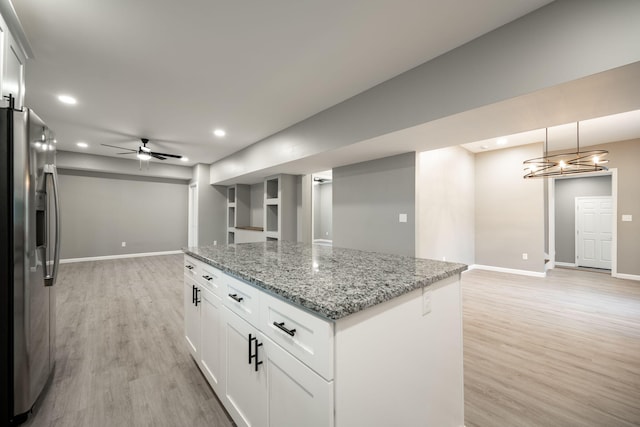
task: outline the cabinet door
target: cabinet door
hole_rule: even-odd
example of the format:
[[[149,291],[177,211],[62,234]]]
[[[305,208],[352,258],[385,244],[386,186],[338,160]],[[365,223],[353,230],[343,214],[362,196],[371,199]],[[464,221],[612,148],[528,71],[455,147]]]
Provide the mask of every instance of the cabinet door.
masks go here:
[[[200,364],[203,372],[216,393],[220,394],[221,378],[221,364],[222,350],[221,345],[224,341],[221,339],[222,319],[222,315],[221,311],[222,305],[220,298],[207,290],[202,289],[201,322]]]
[[[184,320],[185,336],[190,352],[197,362],[200,343],[200,336],[201,332],[200,328],[201,324],[200,319],[200,303],[196,304],[196,296],[200,290],[198,286],[191,280],[185,277],[184,284]],[[199,294],[197,299],[201,299]]]
[[[270,427],[330,427],[334,425],[333,382],[324,379],[269,339],[264,339],[266,370],[268,374],[268,414]]]
[[[259,344],[263,342],[262,334],[257,334],[257,330],[230,310],[225,306],[223,310],[223,324],[225,347],[223,358],[225,368],[225,379],[223,399],[226,407],[236,424],[240,427],[249,427],[267,426],[267,377],[264,363],[259,365],[256,372],[254,359],[249,359],[251,355],[256,355],[256,341],[250,341],[249,336],[257,339]],[[257,347],[258,361],[264,361],[264,346]]]
[[[6,47],[4,53],[4,67],[2,79],[2,95],[7,97],[10,93],[15,99],[15,108],[23,108],[24,98],[24,66],[26,59],[22,51],[9,33],[4,32],[6,39]]]

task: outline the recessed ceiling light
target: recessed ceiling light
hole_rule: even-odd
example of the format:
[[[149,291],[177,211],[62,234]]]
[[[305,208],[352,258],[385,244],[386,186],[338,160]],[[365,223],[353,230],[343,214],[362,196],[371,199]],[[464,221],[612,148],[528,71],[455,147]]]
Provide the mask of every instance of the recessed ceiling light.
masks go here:
[[[64,95],[63,93],[63,95],[59,95],[58,98],[59,101],[66,104],[73,105],[77,104],[77,100],[73,97],[68,95]]]
[[[223,129],[215,129],[214,131],[214,135],[218,137],[223,137],[227,134],[226,133]]]
[[[496,142],[497,145],[506,145],[508,141],[506,138],[499,138]]]
[[[483,145],[479,147],[483,150],[485,150],[489,148],[489,146],[487,145]]]
[[[76,145],[81,148],[87,148],[88,146],[89,145],[85,142],[78,142]]]
[[[186,157],[182,156],[180,159],[181,161],[186,162],[189,160],[188,157]]]

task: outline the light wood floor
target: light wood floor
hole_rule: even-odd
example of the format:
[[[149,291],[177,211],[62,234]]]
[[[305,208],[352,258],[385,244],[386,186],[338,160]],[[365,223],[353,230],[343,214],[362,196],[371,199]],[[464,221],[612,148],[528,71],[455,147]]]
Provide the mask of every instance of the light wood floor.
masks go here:
[[[61,265],[57,288],[57,310],[58,320],[57,365],[52,385],[46,394],[41,406],[26,425],[31,427],[50,426],[62,427],[191,426],[233,426],[232,422],[222,408],[189,354],[183,338],[183,268],[181,255],[162,256],[78,263]]]
[[[465,390],[465,415],[467,427],[518,426],[576,426],[587,427],[640,426],[640,282],[613,279],[608,275],[600,273],[555,269],[544,279],[474,270],[463,275]]]
[[[640,426],[640,283],[613,279],[603,274],[556,269],[545,279],[471,270],[463,275],[465,378],[466,427],[583,426]],[[229,426],[233,425],[191,358],[184,343],[182,313],[182,255],[62,264],[58,285],[58,332],[57,367],[53,382],[42,403],[26,426],[97,426]]]

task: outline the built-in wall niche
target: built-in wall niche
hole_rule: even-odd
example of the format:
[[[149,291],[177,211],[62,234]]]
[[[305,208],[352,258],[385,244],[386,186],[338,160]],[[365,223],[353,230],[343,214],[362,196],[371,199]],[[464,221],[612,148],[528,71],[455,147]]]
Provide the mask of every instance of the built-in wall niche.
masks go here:
[[[296,187],[296,176],[292,175],[281,174],[276,176],[267,177],[264,182],[264,201],[265,207],[264,212],[265,236],[267,241],[281,240],[288,241],[297,241],[297,210]]]
[[[267,204],[266,207],[266,231],[271,232],[278,232],[278,204]]]
[[[265,238],[263,230],[263,181],[252,185],[246,184],[236,184],[227,188],[227,216],[228,234],[227,243],[242,243],[260,241],[264,241]]]

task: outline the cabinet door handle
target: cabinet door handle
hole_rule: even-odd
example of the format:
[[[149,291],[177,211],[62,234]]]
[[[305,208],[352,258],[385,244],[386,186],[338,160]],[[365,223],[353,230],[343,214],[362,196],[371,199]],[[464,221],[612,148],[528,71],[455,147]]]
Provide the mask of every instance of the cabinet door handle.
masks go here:
[[[189,270],[193,270],[194,267],[191,265],[185,265],[185,269],[186,268]]]
[[[259,357],[258,352],[259,346],[260,348],[263,344],[264,343],[259,343],[256,337],[255,342],[255,356],[254,361],[255,371],[258,372],[258,366],[262,364],[264,362],[258,360]]]
[[[208,281],[211,281],[212,279],[212,277],[207,275],[203,275],[202,277]]]
[[[196,298],[196,288],[193,284],[192,286],[192,304],[195,304]]]
[[[257,342],[257,338],[252,336],[252,334],[249,334],[248,347],[248,362],[249,366],[252,362],[252,359],[256,356],[252,355],[252,343],[255,339]]]
[[[196,287],[195,290],[195,306],[197,307],[200,302],[201,304],[201,299],[199,299],[199,294],[201,291],[200,289]]]
[[[274,321],[273,324],[275,326],[286,333],[291,336],[294,336],[296,331],[296,329],[289,329],[284,326],[284,322],[279,323]]]
[[[235,294],[228,294],[229,297],[238,302],[242,302],[243,300],[243,298],[242,297],[238,297],[237,293]]]

